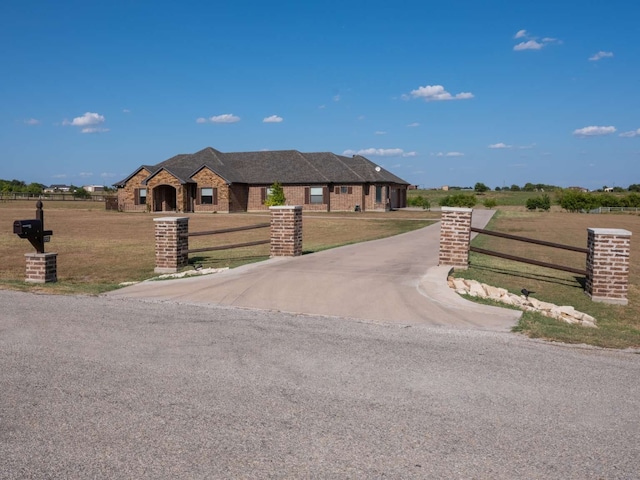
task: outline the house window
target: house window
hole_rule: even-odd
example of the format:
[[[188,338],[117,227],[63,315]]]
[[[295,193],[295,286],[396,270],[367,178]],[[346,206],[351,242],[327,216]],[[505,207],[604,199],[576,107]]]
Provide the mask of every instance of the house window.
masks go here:
[[[200,189],[200,204],[207,205],[217,205],[217,188],[206,187]]]
[[[348,187],[346,186],[341,186],[340,189],[340,193],[343,194],[347,194],[348,192]]]
[[[323,194],[323,188],[321,187],[311,187],[310,190],[310,194],[309,203],[312,204],[322,204],[324,195]]]
[[[383,199],[382,201],[383,194],[382,196],[383,187],[379,185],[377,185],[375,195],[376,195],[375,202],[378,203],[382,203]]]
[[[136,204],[140,205],[144,205],[148,202],[146,202],[147,198],[147,189],[145,188],[139,188],[141,189],[136,189]]]

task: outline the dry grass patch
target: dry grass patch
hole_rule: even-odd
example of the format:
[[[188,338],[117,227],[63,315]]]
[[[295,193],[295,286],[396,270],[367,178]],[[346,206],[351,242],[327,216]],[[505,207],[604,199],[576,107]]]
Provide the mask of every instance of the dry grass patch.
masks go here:
[[[24,254],[34,251],[28,241],[19,238],[12,233],[13,220],[35,218],[35,200],[25,201],[7,201],[0,204],[0,253],[2,260],[0,267],[0,287],[62,293],[97,293],[116,288],[120,282],[143,280],[154,276],[155,259],[154,246],[154,218],[171,215],[160,213],[125,213],[106,211],[103,203],[85,202],[44,202],[45,228],[53,230],[51,242],[45,245],[46,251],[58,253],[58,282],[54,284],[34,285],[24,283],[25,267]],[[347,212],[336,214],[329,213],[304,215],[303,246],[305,253],[342,245],[384,237],[423,227],[440,217],[438,213],[396,211],[364,213]],[[269,258],[269,244],[253,247],[191,255],[189,261],[201,263],[207,267],[232,267]],[[190,231],[204,231],[269,222],[270,214],[188,214]],[[217,236],[195,237],[190,238],[190,247],[195,248],[245,242],[268,238],[269,228]]]

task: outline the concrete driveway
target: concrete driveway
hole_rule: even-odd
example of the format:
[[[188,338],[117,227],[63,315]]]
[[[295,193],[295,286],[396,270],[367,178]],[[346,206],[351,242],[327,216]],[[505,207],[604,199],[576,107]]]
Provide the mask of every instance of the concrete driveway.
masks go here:
[[[215,274],[174,280],[144,282],[106,294],[115,298],[135,298],[153,301],[172,301],[279,311],[291,313],[335,316],[387,323],[440,325],[495,330],[508,330],[517,322],[521,312],[476,304],[461,298],[446,285],[446,278],[449,268],[437,266],[440,227],[437,223],[423,229],[388,238],[333,249],[299,257],[276,258]],[[476,210],[473,216],[473,226],[484,227],[494,212],[489,210]]]

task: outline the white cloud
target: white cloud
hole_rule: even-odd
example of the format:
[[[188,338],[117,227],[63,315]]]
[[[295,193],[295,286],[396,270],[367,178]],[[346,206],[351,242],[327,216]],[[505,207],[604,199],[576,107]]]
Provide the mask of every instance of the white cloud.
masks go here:
[[[283,120],[283,118],[276,115],[272,115],[263,119],[263,123],[281,123]]]
[[[618,135],[621,137],[630,138],[638,136],[640,136],[640,127],[639,129],[632,131],[623,132]]]
[[[366,149],[362,149],[357,151],[353,150],[345,150],[342,155],[349,156],[355,155],[370,156],[381,156],[386,157],[405,156],[411,156],[415,155],[415,152],[404,152],[404,150],[399,148],[386,149],[376,148],[370,148]]]
[[[616,132],[616,128],[613,126],[588,126],[578,129],[574,130],[573,135],[578,136],[584,137],[593,136],[602,136],[611,134]]]
[[[93,173],[91,172],[80,172],[79,175],[80,177],[85,178],[93,176]]]
[[[523,149],[524,150],[529,149],[533,149],[536,145],[537,144],[533,143],[529,145],[526,145],[518,146],[519,149]]]
[[[324,105],[319,105],[319,107],[317,108],[321,109],[325,109],[326,107],[326,105],[322,104]]]
[[[63,121],[63,125],[68,125],[75,126],[84,127],[102,124],[105,120],[104,116],[97,113],[87,112],[85,114],[79,117],[75,117],[70,123],[67,119]]]
[[[612,57],[614,56],[612,52],[600,51],[587,59],[590,61],[598,61],[603,58]]]
[[[240,117],[236,116],[232,114],[223,114],[221,115],[209,117],[209,121],[213,123],[235,123],[240,121]]]
[[[375,135],[385,135],[388,133],[385,131],[377,131],[376,130]]]
[[[333,96],[333,101],[335,102],[339,102],[341,100],[341,96],[338,94]]]
[[[417,127],[420,125],[418,122],[414,122],[409,124],[408,123],[407,127],[412,127],[410,128]]]
[[[202,124],[207,123],[235,123],[240,121],[240,117],[236,116],[232,114],[223,114],[216,116],[212,116],[208,118],[200,117],[196,119],[196,123]]]
[[[525,30],[520,30],[515,34],[514,39],[519,39],[524,40],[516,44],[513,48],[514,51],[534,50],[539,50],[546,46],[550,44],[560,44],[563,42],[553,37],[545,37],[540,40],[539,41],[537,37],[530,35],[530,33]]]
[[[34,118],[24,119],[24,124],[31,126],[39,125],[40,123],[41,122],[37,119]]]
[[[498,143],[489,145],[488,148],[493,149],[507,149],[512,148],[512,145],[508,145],[502,142],[500,142]]]
[[[100,174],[101,179],[102,178],[115,178],[117,174],[113,173],[104,172]]]
[[[104,133],[110,131],[108,128],[92,127],[87,127],[82,129],[81,128],[81,133],[86,134],[100,133]]]
[[[415,157],[417,154],[418,153],[414,151],[410,151],[408,152],[404,152],[402,155],[402,157]]]
[[[121,111],[124,113],[129,113],[132,111],[129,109],[125,108]]]
[[[464,153],[455,151],[451,151],[453,152],[438,152],[430,154],[433,155],[437,157],[459,157],[464,156]]]
[[[543,48],[544,44],[540,43],[535,40],[527,40],[529,41],[519,43],[513,47],[514,52],[515,51],[530,50],[539,50]]]
[[[463,92],[453,95],[445,90],[442,85],[428,85],[426,86],[422,86],[417,89],[411,91],[410,94],[411,98],[420,98],[426,101],[440,101],[455,100],[470,99],[474,97],[472,93],[467,92]]]

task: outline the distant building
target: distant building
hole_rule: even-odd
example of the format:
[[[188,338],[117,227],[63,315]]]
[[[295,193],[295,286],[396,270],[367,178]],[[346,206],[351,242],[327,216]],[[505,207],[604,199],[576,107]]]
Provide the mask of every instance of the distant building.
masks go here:
[[[441,188],[441,190],[446,191],[450,190],[449,189],[449,186],[447,185],[443,185]]]
[[[589,192],[589,189],[585,188],[586,187],[575,186],[571,186],[566,188],[569,190],[572,190],[582,192]]]
[[[88,192],[103,192],[104,190],[104,186],[100,185],[88,185],[81,187]]]
[[[69,192],[70,192],[71,188],[70,186],[62,184],[53,184],[43,190],[45,191],[43,192],[48,193]]]

